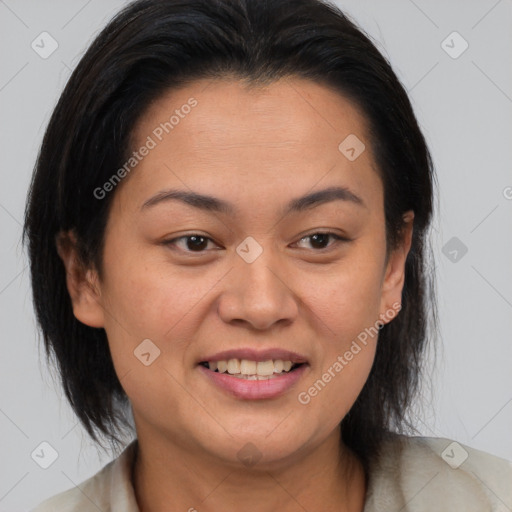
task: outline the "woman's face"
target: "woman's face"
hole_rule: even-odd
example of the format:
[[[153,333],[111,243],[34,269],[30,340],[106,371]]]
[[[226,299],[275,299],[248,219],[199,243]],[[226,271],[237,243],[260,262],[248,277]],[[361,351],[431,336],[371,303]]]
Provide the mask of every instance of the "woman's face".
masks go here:
[[[128,176],[109,193],[115,194],[105,235],[104,273],[86,313],[75,303],[75,314],[86,324],[105,327],[117,375],[131,402],[139,436],[147,436],[179,447],[206,460],[238,463],[245,456],[270,465],[290,461],[336,435],[336,428],[353,404],[367,379],[374,358],[379,321],[387,323],[398,313],[411,228],[386,265],[383,185],[376,171],[365,121],[353,104],[328,88],[303,79],[291,78],[252,90],[233,80],[200,81],[171,92],[152,104],[134,131],[133,149],[138,153],[126,167]],[[242,378],[212,371],[201,362],[224,369],[229,359],[229,369],[263,377]],[[303,363],[291,372],[277,374],[290,363]]]

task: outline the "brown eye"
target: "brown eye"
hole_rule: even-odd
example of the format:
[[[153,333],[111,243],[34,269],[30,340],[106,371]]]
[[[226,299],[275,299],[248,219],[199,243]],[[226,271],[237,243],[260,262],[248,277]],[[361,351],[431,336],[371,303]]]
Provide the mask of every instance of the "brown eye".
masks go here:
[[[342,242],[350,241],[334,233],[326,232],[318,232],[305,237],[301,238],[300,242],[309,240],[312,248],[320,251],[324,249],[329,248]],[[329,244],[329,239],[334,239],[336,242]]]
[[[208,239],[206,237],[198,236],[194,236],[196,235],[192,236],[185,237],[187,240],[186,244],[187,248],[188,249],[194,251],[201,251],[206,247],[208,243]]]
[[[322,249],[328,246],[329,240],[329,239],[331,235],[323,233],[318,233],[320,234],[315,234],[310,237],[311,241],[313,247],[317,249]]]
[[[170,240],[164,242],[164,245],[169,246],[173,246],[184,252],[193,252],[198,253],[205,252],[209,242],[213,242],[210,238],[197,234],[187,235],[183,236]]]

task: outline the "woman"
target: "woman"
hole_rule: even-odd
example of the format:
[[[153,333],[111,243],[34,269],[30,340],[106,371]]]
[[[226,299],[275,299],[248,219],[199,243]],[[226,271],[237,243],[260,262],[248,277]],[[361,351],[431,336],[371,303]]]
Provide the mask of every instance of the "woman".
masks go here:
[[[263,511],[498,510],[511,505],[509,463],[449,440],[407,437],[407,411],[417,390],[425,345],[436,326],[434,294],[426,258],[427,236],[432,214],[435,178],[430,156],[405,91],[388,64],[368,38],[338,10],[317,0],[282,1],[232,0],[143,0],[128,5],[97,37],[73,73],[50,120],[36,167],[27,208],[25,232],[28,239],[35,306],[48,352],[56,356],[67,398],[93,439],[120,442],[133,414],[136,437],[117,459],[88,481],[41,504],[36,511],[117,510],[121,511],[236,510]]]

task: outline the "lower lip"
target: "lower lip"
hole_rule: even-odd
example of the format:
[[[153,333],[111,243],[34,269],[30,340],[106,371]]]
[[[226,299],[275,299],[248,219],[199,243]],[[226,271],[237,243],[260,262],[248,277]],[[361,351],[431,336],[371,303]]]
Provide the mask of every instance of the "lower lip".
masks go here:
[[[237,398],[249,400],[257,400],[274,398],[284,394],[291,389],[294,384],[300,379],[306,370],[308,364],[303,364],[291,372],[265,380],[247,380],[231,376],[225,373],[220,373],[212,371],[202,365],[198,366],[199,370],[203,372],[214,384]]]

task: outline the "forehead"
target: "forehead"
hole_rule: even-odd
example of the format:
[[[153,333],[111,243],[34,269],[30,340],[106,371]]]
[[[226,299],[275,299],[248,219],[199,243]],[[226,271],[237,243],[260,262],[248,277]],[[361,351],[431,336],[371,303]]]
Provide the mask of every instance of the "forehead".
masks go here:
[[[217,192],[242,197],[266,191],[268,201],[290,191],[290,196],[298,196],[312,190],[341,184],[359,192],[372,202],[372,195],[381,193],[380,183],[367,137],[366,119],[353,103],[328,87],[304,79],[286,78],[265,86],[248,86],[239,80],[219,79],[197,81],[179,89],[170,90],[151,104],[134,129],[132,149],[137,150],[151,138],[153,147],[140,162],[128,181],[134,181],[132,188],[140,195],[149,195],[167,187],[179,185],[201,193]],[[355,159],[349,159],[339,146],[346,140],[364,144],[364,151]]]

